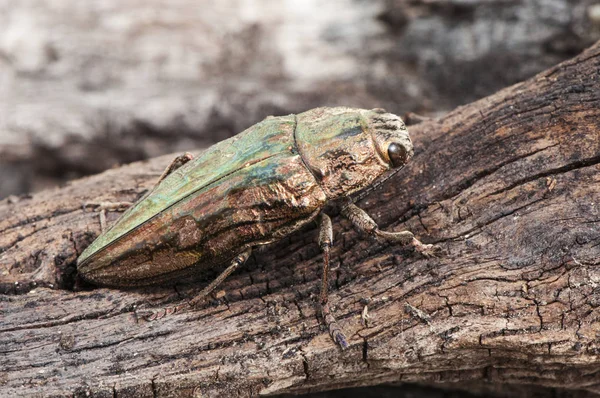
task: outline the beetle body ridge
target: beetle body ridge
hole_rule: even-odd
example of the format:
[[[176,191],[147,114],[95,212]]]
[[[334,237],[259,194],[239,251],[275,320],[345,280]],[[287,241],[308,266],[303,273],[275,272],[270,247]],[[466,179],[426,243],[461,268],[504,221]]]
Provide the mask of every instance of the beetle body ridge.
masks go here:
[[[78,259],[78,270],[84,279],[97,284],[112,286],[136,286],[154,284],[202,273],[229,261],[246,248],[269,243],[285,237],[315,218],[328,201],[344,197],[367,187],[390,168],[386,146],[390,140],[400,141],[412,152],[408,134],[399,118],[391,114],[348,108],[319,108],[297,115],[270,117],[229,139],[216,144],[166,177],[151,193],[127,211],[115,224],[88,247]]]

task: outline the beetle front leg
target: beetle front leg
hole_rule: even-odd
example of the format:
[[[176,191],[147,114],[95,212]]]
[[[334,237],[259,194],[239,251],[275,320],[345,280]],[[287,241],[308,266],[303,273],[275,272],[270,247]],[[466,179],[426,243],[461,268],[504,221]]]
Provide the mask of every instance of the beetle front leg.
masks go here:
[[[321,212],[320,217],[319,245],[323,253],[323,262],[321,286],[320,297],[320,303],[321,313],[324,321],[329,330],[332,339],[344,349],[348,347],[347,339],[338,323],[332,314],[328,302],[328,277],[330,257],[330,250],[333,244],[333,232],[332,223],[330,217]]]
[[[194,297],[175,306],[136,312],[136,315],[148,321],[153,321],[164,317],[173,313],[178,312],[188,307],[194,307],[214,291],[226,278],[247,261],[251,253],[251,248],[248,248],[234,258],[228,268],[225,269],[221,274]]]
[[[350,220],[357,229],[364,233],[379,239],[395,243],[399,243],[403,245],[409,245],[414,246],[415,250],[427,257],[433,256],[434,254],[435,246],[430,244],[424,244],[414,237],[413,233],[409,231],[391,232],[381,231],[375,221],[363,210],[352,203],[350,203],[341,208],[341,214]]]

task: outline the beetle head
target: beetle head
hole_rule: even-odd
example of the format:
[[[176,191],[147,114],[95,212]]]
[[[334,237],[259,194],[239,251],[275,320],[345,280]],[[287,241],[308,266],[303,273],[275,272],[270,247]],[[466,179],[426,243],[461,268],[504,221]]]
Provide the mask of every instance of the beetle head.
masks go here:
[[[397,116],[380,109],[375,109],[369,112],[368,121],[370,131],[378,154],[391,168],[403,167],[413,155],[413,146],[405,125],[401,119]]]

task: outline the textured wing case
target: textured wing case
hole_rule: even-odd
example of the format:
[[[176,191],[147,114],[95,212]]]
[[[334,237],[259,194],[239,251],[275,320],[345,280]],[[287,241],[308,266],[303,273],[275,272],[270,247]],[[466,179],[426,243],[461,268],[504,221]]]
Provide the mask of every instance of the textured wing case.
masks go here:
[[[80,257],[78,267],[86,280],[105,285],[132,286],[158,283],[188,274],[198,273],[207,268],[228,261],[246,247],[268,243],[285,236],[314,218],[327,200],[325,195],[295,149],[294,138],[294,115],[283,117],[269,118],[232,138],[216,144],[198,157],[175,171],[164,180],[143,200],[134,206],[109,230],[91,245]]]

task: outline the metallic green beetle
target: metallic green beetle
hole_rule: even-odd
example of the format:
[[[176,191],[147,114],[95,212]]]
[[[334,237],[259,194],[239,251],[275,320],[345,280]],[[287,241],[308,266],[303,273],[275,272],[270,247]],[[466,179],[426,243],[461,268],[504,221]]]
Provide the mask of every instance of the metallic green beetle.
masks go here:
[[[327,301],[327,275],[329,263],[329,252],[333,239],[331,220],[321,211],[329,201],[341,201],[341,214],[349,218],[358,229],[378,238],[415,246],[417,250],[426,253],[432,247],[421,243],[408,231],[393,233],[380,231],[374,221],[363,211],[354,205],[349,196],[370,189],[389,169],[402,167],[413,154],[412,144],[405,126],[399,117],[381,110],[367,110],[340,107],[315,109],[296,115],[270,117],[235,136],[214,145],[195,158],[181,157],[169,167],[157,185],[135,205],[128,209],[112,228],[100,235],[78,258],[78,272],[84,280],[101,285],[119,287],[155,284],[176,280],[229,264],[220,276],[206,287],[192,302],[196,302],[207,295],[248,258],[253,247],[270,243],[288,235],[315,219],[321,224],[319,243],[325,254],[320,302],[323,318],[334,340],[344,348],[349,344],[331,313]]]

